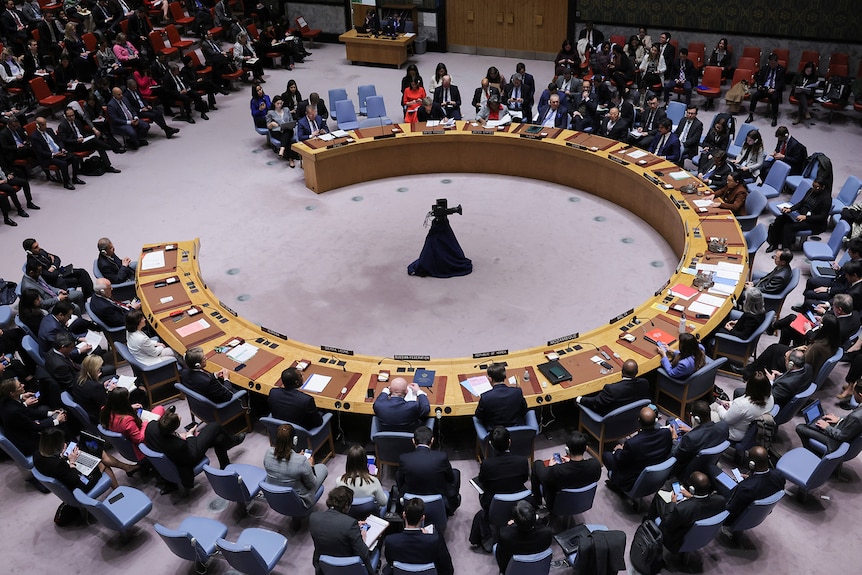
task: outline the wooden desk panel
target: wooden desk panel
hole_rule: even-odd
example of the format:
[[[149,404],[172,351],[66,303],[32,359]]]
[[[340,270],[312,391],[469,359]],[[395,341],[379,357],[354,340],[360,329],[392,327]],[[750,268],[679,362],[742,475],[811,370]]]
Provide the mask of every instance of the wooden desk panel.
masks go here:
[[[407,61],[407,48],[413,44],[415,36],[400,35],[394,39],[383,37],[376,38],[372,36],[360,35],[354,29],[339,35],[339,41],[345,43],[346,49],[346,59],[354,63],[359,62],[392,65],[398,68]]]

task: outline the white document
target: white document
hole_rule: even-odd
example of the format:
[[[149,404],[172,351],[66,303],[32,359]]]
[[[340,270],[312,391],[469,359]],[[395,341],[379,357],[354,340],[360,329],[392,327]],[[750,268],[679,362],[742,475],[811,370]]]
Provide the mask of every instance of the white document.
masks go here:
[[[481,375],[470,378],[466,380],[472,390],[473,395],[480,396],[491,389],[492,387],[486,375]]]
[[[173,301],[173,296],[165,296],[167,297],[163,297],[159,300],[161,304],[165,304]]]
[[[90,135],[83,138],[82,143],[85,143],[90,141],[94,139],[95,137],[95,135]]]
[[[116,384],[117,387],[122,387],[126,389],[130,392],[136,389],[135,381],[136,383],[136,378],[131,376],[123,375],[119,375]]]
[[[248,343],[244,343],[241,345],[237,346],[226,354],[229,358],[238,363],[245,363],[253,357],[258,351],[257,347]]]
[[[161,268],[165,266],[164,250],[150,252],[144,255],[140,263],[140,269],[144,271]]]
[[[86,343],[90,344],[94,350],[99,346],[102,340],[102,334],[91,330],[88,330],[85,336]]]
[[[516,118],[520,120],[523,119],[523,112],[518,110],[510,110],[509,115],[510,113],[511,117]]]
[[[715,277],[732,280],[737,282],[741,279],[741,275],[739,272],[735,272],[730,270],[718,269]]]
[[[709,208],[712,204],[712,200],[694,200],[693,203],[698,207]]]
[[[485,126],[489,128],[496,128],[500,126],[509,125],[512,121],[511,117],[508,113],[497,120],[487,120]]]
[[[690,178],[691,176],[688,172],[682,170],[674,172],[673,172],[668,175],[675,180],[682,180]]]
[[[365,535],[364,541],[371,551],[376,546],[380,536],[389,526],[389,522],[372,514],[364,521],[369,526]]]
[[[435,127],[439,126],[441,122],[438,120],[428,120],[426,123],[426,127]]]
[[[791,208],[793,204],[792,204],[788,202],[783,202],[779,204],[776,207],[780,209],[789,208]]]
[[[643,150],[637,150],[630,152],[626,155],[634,159],[638,159],[648,155],[648,152],[647,152]]]
[[[325,141],[330,141],[335,139],[334,135],[330,133],[326,133],[318,136],[320,140]]]
[[[145,425],[151,421],[158,421],[160,418],[160,416],[150,411],[146,410],[142,410],[140,417]]]
[[[702,304],[718,307],[724,304],[725,299],[719,297],[713,296],[706,294],[701,294],[696,301]]]
[[[708,289],[708,293],[726,296],[730,296],[734,291],[736,286],[732,285],[716,283],[712,287]]]
[[[305,382],[302,389],[312,392],[322,392],[330,381],[331,377],[318,374],[312,374]]]
[[[695,268],[699,271],[718,272],[719,268],[716,264],[698,263]]]
[[[704,304],[697,301],[690,303],[688,309],[690,313],[700,314],[704,314],[710,316],[710,318],[717,308],[713,306]]]
[[[344,130],[338,129],[331,132],[331,133],[333,137],[337,138],[348,137],[349,133]]]
[[[411,32],[406,32],[402,34],[404,38],[405,37],[408,38],[416,36],[415,35],[415,33]]]
[[[719,271],[730,271],[735,272],[741,274],[745,267],[741,264],[736,264],[724,261],[717,263]]]

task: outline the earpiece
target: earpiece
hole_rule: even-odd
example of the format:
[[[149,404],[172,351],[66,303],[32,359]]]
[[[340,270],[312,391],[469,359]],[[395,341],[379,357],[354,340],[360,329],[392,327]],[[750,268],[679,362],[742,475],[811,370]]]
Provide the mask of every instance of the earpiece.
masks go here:
[[[298,437],[295,435],[294,434],[292,441],[293,446],[296,447],[298,443]]]
[[[202,367],[200,363],[195,363],[194,366],[195,369],[200,369]]]
[[[108,256],[107,255],[107,254],[106,250],[100,250],[100,254]]]
[[[693,424],[694,423],[700,426],[701,421],[700,417],[696,415],[692,417]]]
[[[754,470],[756,465],[754,461],[750,459],[748,463],[749,469]]]

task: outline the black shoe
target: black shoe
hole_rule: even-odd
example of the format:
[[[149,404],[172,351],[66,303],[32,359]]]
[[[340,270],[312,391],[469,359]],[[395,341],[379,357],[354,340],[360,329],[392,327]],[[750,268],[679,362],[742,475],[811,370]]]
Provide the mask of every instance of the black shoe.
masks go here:
[[[749,123],[753,122],[754,118],[753,113],[750,113],[746,119],[744,123]]]
[[[229,89],[225,88],[222,88],[219,92],[223,95],[228,96],[230,93]]]
[[[175,405],[171,405],[165,410],[170,413],[175,413],[176,410],[176,406]]]
[[[107,166],[106,168],[106,172],[113,173],[121,173],[121,170],[117,169],[112,166]]]
[[[766,253],[771,253],[777,250],[778,249],[776,245],[770,244],[768,244],[766,249],[765,252]]]
[[[4,223],[9,226],[14,227],[18,226],[16,225],[18,224],[6,216],[4,219]]]
[[[237,446],[244,442],[245,439],[247,434],[245,433],[240,433],[236,435],[235,435],[233,439],[234,442],[232,446],[233,447]]]
[[[838,407],[844,410],[851,411],[855,409],[851,402],[849,398],[837,403]]]
[[[200,116],[203,120],[208,121],[209,119],[208,115],[205,113],[201,113]]]
[[[771,126],[773,127],[777,126],[777,117],[773,117],[771,122]]]
[[[32,202],[27,202],[26,208],[33,210],[40,210],[40,207]]]
[[[72,183],[79,185],[84,185],[87,183],[86,182],[77,177],[75,177],[72,179]]]
[[[174,135],[180,132],[180,129],[175,128],[171,127],[166,127],[165,132],[166,138],[170,139]]]
[[[23,209],[19,209],[17,212],[18,216],[24,218],[29,218],[29,214],[25,211]]]
[[[160,490],[160,494],[163,495],[169,494],[177,491],[178,487],[176,484],[172,483],[166,482],[164,486]]]
[[[70,190],[74,190],[76,189],[75,186],[70,183],[65,183],[64,186],[65,189]]]
[[[218,109],[217,105],[213,104],[209,106],[210,111],[217,111]]]
[[[142,139],[138,141],[138,145],[139,147],[148,146],[148,141]]]
[[[728,366],[731,372],[738,375],[743,375],[744,373],[744,368],[732,362],[728,362]]]
[[[187,123],[191,124],[195,124],[196,122],[194,118],[190,115],[184,118]]]
[[[790,308],[794,311],[798,313],[805,313],[807,306],[803,304],[799,304],[801,305],[794,305]]]
[[[112,151],[116,154],[123,154],[127,152],[126,148],[122,147],[120,148],[115,149]]]

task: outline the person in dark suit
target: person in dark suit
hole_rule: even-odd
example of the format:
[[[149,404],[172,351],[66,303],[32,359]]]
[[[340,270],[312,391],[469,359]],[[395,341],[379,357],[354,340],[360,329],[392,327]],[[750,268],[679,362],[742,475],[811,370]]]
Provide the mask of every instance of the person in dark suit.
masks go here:
[[[483,78],[479,87],[475,89],[472,100],[472,104],[474,107],[477,114],[482,108],[486,106],[488,98],[495,94],[500,98],[500,93],[498,88],[490,85],[488,78]]]
[[[206,65],[212,67],[212,76],[214,80],[224,92],[229,90],[230,86],[230,82],[222,78],[223,75],[228,74],[234,71],[234,67],[232,62],[228,57],[228,52],[222,51],[213,39],[212,32],[207,30],[204,38],[201,42],[201,50],[204,56]]]
[[[163,113],[146,102],[140,94],[136,80],[132,78],[127,80],[125,89],[122,94],[122,101],[134,117],[149,119],[163,130],[167,139],[172,139],[170,138],[181,130],[168,126]],[[165,90],[166,95],[172,104],[175,100],[170,97],[169,91]],[[139,144],[145,146],[146,140],[140,139]],[[149,126],[145,121],[143,124]]]
[[[298,143],[312,138],[316,137],[321,134],[329,131],[326,125],[325,120],[318,116],[317,107],[311,104],[307,104],[304,108],[306,111],[305,115],[297,121],[296,131]],[[300,109],[303,109],[302,104],[300,104]]]
[[[35,157],[31,143],[26,133],[21,126],[20,122],[17,117],[11,116],[6,120],[4,129],[0,129],[0,150],[7,162],[11,163],[20,159],[27,160]]]
[[[48,283],[61,289],[79,286],[86,300],[93,294],[93,283],[88,272],[81,268],[75,268],[70,264],[63,267],[61,257],[46,251],[35,238],[27,238],[21,243],[27,257],[27,263],[34,262],[42,266],[41,273]]]
[[[842,442],[852,442],[862,434],[862,405],[860,405],[847,415],[840,418],[830,413],[809,424],[798,424],[796,430],[804,447],[810,449],[810,441],[814,439],[827,446],[828,452],[835,451]],[[858,404],[862,403],[862,380],[855,382],[853,389],[853,397]]]
[[[302,386],[302,375],[296,368],[292,367],[284,370],[281,375],[280,380],[275,383],[268,396],[268,403],[272,417],[298,425],[308,430],[318,427],[323,421],[322,416],[316,406],[314,398],[298,389]]]
[[[420,495],[430,495],[439,494],[443,496],[447,515],[452,516],[462,502],[459,494],[461,481],[460,470],[453,468],[445,451],[435,451],[431,449],[433,444],[433,431],[427,427],[421,426],[415,429],[413,442],[415,447],[415,451],[403,454],[400,457],[397,475],[397,485],[400,493],[408,493]]]
[[[64,188],[71,190],[75,190],[74,184],[82,185],[86,183],[78,177],[81,166],[81,159],[62,147],[57,136],[52,129],[47,127],[47,120],[43,117],[37,117],[36,122],[37,128],[33,133],[30,139],[31,145],[35,155],[45,173],[50,174],[50,166],[54,165],[58,167],[62,177]]]
[[[656,495],[653,499],[648,517],[661,519],[660,528],[664,538],[664,546],[674,554],[678,551],[686,534],[696,521],[713,516],[725,510],[726,502],[724,497],[713,492],[709,478],[706,474],[697,471],[692,473],[689,482],[689,487],[680,489],[685,497],[682,501],[678,500],[676,494],[672,492],[670,502],[665,502],[660,493]]]
[[[628,139],[629,143],[637,146],[643,149],[648,149],[657,133],[658,133],[658,125],[660,121],[666,118],[666,113],[664,109],[660,108],[658,98],[655,94],[649,93],[647,96],[647,105],[644,109],[635,125],[637,135],[629,134]]]
[[[775,135],[777,139],[777,141],[774,151],[767,160],[763,167],[771,166],[774,161],[782,161],[790,166],[789,175],[800,175],[803,173],[806,161],[808,156],[806,147],[793,137],[789,135],[789,131],[784,125],[777,128]],[[761,169],[761,178],[765,180],[768,170]]]
[[[628,121],[621,117],[619,108],[613,106],[608,112],[607,116],[603,119],[598,131],[598,135],[618,141],[625,141],[628,135],[629,125]]]
[[[113,293],[110,281],[106,278],[96,278],[94,283],[95,291],[94,295],[90,300],[90,305],[92,312],[101,322],[110,327],[125,327],[125,316],[133,309],[139,309],[141,305],[140,301],[127,303],[117,301],[112,298]],[[112,334],[112,339],[118,339],[125,342],[125,331]]]
[[[6,39],[9,44],[14,44],[16,54],[22,54],[28,37],[28,30],[26,25],[24,15],[16,8],[14,0],[7,0],[5,3],[5,11],[0,16],[0,22]]]
[[[697,79],[697,71],[693,63],[688,58],[688,51],[686,47],[679,50],[679,57],[674,60],[667,72],[667,81],[664,86],[664,102],[667,107],[671,93],[676,88],[682,88],[685,96],[685,103],[688,108],[691,104],[691,96],[693,87]]]
[[[526,66],[524,62],[520,62],[516,64],[516,74],[520,74],[522,77],[523,83],[530,86],[534,95],[536,91],[536,86],[534,76],[526,71]]]
[[[768,98],[771,107],[772,121],[772,127],[777,125],[778,108],[782,99],[785,83],[786,69],[778,61],[778,56],[774,53],[770,53],[768,57],[768,65],[760,69],[755,78],[755,83],[756,91],[751,94],[749,112],[746,123],[751,123],[754,119],[753,113],[760,99],[764,98]]]
[[[639,369],[637,362],[633,359],[628,359],[623,364],[621,372],[622,380],[611,384],[606,384],[598,394],[591,396],[577,396],[575,402],[601,415],[605,415],[613,410],[638,400],[650,398],[649,382],[645,379],[637,377]]]
[[[785,405],[797,394],[807,389],[813,379],[812,367],[805,362],[805,354],[803,350],[795,349],[791,351],[787,360],[787,369],[784,373],[777,376],[773,375],[772,382],[772,395],[775,404],[781,407]],[[767,372],[768,378],[771,372]]]
[[[584,45],[584,50],[588,49],[593,52],[597,51],[604,41],[604,36],[602,32],[594,28],[593,22],[586,22],[584,27],[580,32],[578,37],[579,51],[581,48],[582,40],[587,41]]]
[[[475,415],[482,423],[488,429],[498,426],[510,427],[524,425],[527,411],[527,405],[520,387],[511,387],[506,384],[506,367],[501,363],[493,363],[487,368],[486,373],[492,385],[492,389],[481,395],[476,410]]]
[[[328,494],[326,503],[327,510],[312,513],[309,518],[309,530],[314,543],[313,563],[316,575],[324,575],[319,563],[319,555],[328,555],[338,557],[346,557],[357,556],[362,560],[369,575],[373,575],[377,572],[372,563],[368,547],[363,539],[365,531],[360,531],[359,523],[347,514],[352,503],[353,497],[353,490],[345,486],[339,486],[332,489]]]
[[[425,391],[415,383],[409,383],[403,377],[395,377],[388,387],[383,389],[374,401],[373,409],[378,421],[378,430],[383,431],[411,431],[422,425],[424,420],[430,412],[430,405]]]
[[[727,156],[725,150],[715,150],[710,157],[710,165],[698,173],[697,177],[709,186],[712,190],[717,190],[727,185],[727,178],[732,172],[732,168],[727,161]]]
[[[98,240],[97,245],[99,252],[97,259],[97,267],[102,276],[107,279],[111,283],[120,283],[135,279],[135,265],[130,258],[121,258],[116,255],[114,246],[109,238],[103,237]]]
[[[202,348],[197,346],[187,349],[184,359],[188,368],[181,373],[181,383],[187,387],[215,403],[221,403],[229,401],[233,398],[233,393],[229,388],[230,384],[227,378],[229,372],[225,369],[213,374],[204,370],[207,364],[206,354]]]
[[[43,353],[48,351],[59,334],[68,334],[76,342],[84,339],[77,334],[85,334],[87,330],[93,327],[92,323],[84,319],[78,318],[67,327],[67,324],[74,314],[75,310],[73,304],[68,300],[57,302],[51,309],[51,313],[45,316],[39,327],[37,338]],[[79,360],[92,349],[88,344],[71,355],[75,361]]]
[[[540,110],[546,109],[549,105],[550,97],[555,94],[559,94],[560,96],[559,106],[562,110],[564,114],[568,114],[568,100],[559,90],[555,82],[551,82],[538,98],[537,109]]]
[[[615,446],[612,452],[604,451],[603,456],[603,462],[609,473],[608,485],[626,491],[631,489],[640,473],[648,466],[656,464],[666,460],[670,455],[672,448],[672,435],[669,429],[656,427],[657,412],[648,406],[641,409],[638,420],[640,425],[639,431],[624,442]]]
[[[89,478],[84,476],[76,469],[75,465],[79,452],[77,448],[71,451],[67,457],[62,456],[68,445],[62,431],[56,428],[48,428],[41,433],[38,450],[33,454],[33,465],[41,474],[57,480],[71,492],[78,488],[86,494],[100,477],[103,465],[99,465],[93,472]],[[116,483],[116,478],[112,478]]]
[[[507,84],[505,88],[505,94],[503,100],[510,112],[514,111],[522,114],[521,123],[529,123],[532,119],[532,107],[534,94],[532,87],[524,83],[522,75],[516,73],[512,77],[511,83]]]
[[[678,459],[671,472],[674,477],[688,476],[694,471],[708,472],[706,469],[687,469],[689,465],[701,450],[712,448],[727,440],[729,436],[729,427],[726,421],[712,422],[709,405],[704,401],[700,400],[691,404],[690,412],[691,416],[690,425],[680,424],[680,431],[674,426],[670,427],[675,444],[670,454]]]
[[[173,411],[168,411],[156,421],[150,421],[145,428],[145,442],[148,447],[165,455],[178,469],[182,484],[187,489],[192,487],[194,482],[194,468],[205,455],[208,449],[214,448],[221,470],[231,463],[227,451],[245,440],[245,433],[230,435],[217,423],[199,423],[189,431],[179,434],[180,416]]]
[[[425,533],[422,527],[425,517],[424,513],[425,507],[424,501],[419,498],[413,498],[405,501],[402,515],[405,523],[404,530],[400,533],[388,535],[385,542],[385,555],[387,563],[383,570],[384,575],[393,575],[393,564],[397,561],[414,564],[424,564],[433,563],[438,575],[454,575],[454,569],[449,551],[444,538],[436,529],[431,533]]]
[[[756,287],[764,294],[777,294],[782,292],[789,282],[792,276],[792,271],[791,264],[793,257],[793,253],[788,249],[784,249],[777,252],[772,256],[775,266],[771,271],[757,280],[752,282],[746,282],[746,288]]]
[[[681,154],[680,143],[676,135],[672,131],[672,121],[668,118],[664,118],[658,124],[658,132],[648,148],[649,152],[655,155],[666,159],[671,162],[678,163]]]
[[[113,149],[110,145],[98,138],[88,130],[78,117],[73,107],[67,107],[64,112],[64,120],[58,125],[57,134],[59,141],[64,148],[72,152],[87,151],[96,151],[102,161],[106,171],[112,173],[120,173],[120,171],[112,166],[107,151]],[[85,137],[93,136],[86,142]]]
[[[573,130],[583,131],[589,129],[597,129],[599,125],[599,121],[597,109],[598,105],[598,99],[592,89],[591,81],[585,80],[582,84],[581,90],[574,94],[571,98],[571,103],[570,110],[572,114],[571,126]]]
[[[456,120],[461,120],[462,116],[460,108],[462,102],[460,92],[457,86],[451,84],[451,77],[448,75],[444,75],[441,80],[441,85],[435,88],[433,96],[433,101],[441,106],[445,113],[447,118],[452,118]]]
[[[315,108],[318,118],[323,120],[324,126],[329,117],[329,112],[324,101],[316,92],[311,92],[307,100],[303,100],[298,106],[298,110],[305,110],[309,104]]]
[[[40,432],[65,423],[68,416],[64,410],[48,411],[46,417],[40,410],[31,408],[40,403],[33,393],[26,392],[23,384],[17,379],[10,378],[0,382],[0,417],[5,435],[13,445],[26,456],[33,455],[38,449]]]
[[[670,43],[671,35],[669,32],[664,32],[660,34],[658,47],[659,53],[659,57],[664,59],[666,67],[665,76],[665,80],[669,79],[669,71],[671,68],[675,59],[676,53],[676,48]]]
[[[495,553],[500,573],[505,573],[511,558],[515,555],[527,555],[541,552],[551,547],[554,532],[548,525],[537,525],[536,510],[533,505],[526,501],[518,501],[513,510],[513,520],[500,529],[499,540]]]
[[[679,163],[681,167],[685,159],[690,159],[698,154],[698,148],[701,140],[703,129],[703,124],[697,117],[698,107],[689,105],[686,111],[685,116],[679,124],[674,132],[680,141],[681,151],[681,155]]]
[[[190,85],[185,81],[180,73],[180,67],[175,63],[169,64],[169,73],[160,80],[168,98],[175,102],[179,102],[181,109],[181,117],[189,123],[195,123],[191,109],[191,104],[194,103],[195,110],[199,112],[201,119],[205,120],[209,120],[207,113],[209,109],[208,105],[204,101],[201,95],[194,89],[194,85]]]
[[[582,433],[575,431],[568,438],[566,442],[566,453],[559,464],[552,458],[547,466],[544,461],[536,459],[533,463],[531,482],[533,495],[535,502],[541,502],[543,494],[548,508],[553,509],[555,498],[558,492],[563,489],[578,488],[584,487],[598,481],[601,475],[601,465],[598,460],[584,457],[587,445],[587,439]]]
[[[440,104],[433,101],[433,98],[429,97],[422,98],[422,104],[416,109],[416,119],[420,122],[426,122],[430,120],[435,120],[440,121],[446,119],[446,113]]]
[[[76,339],[69,333],[59,333],[52,343],[50,349],[44,353],[45,369],[50,376],[60,387],[60,392],[71,390],[77,380],[81,370],[80,364],[72,360],[70,356],[75,349]],[[52,316],[48,315],[42,323]]]
[[[781,474],[771,469],[767,449],[760,446],[755,446],[748,450],[748,466],[751,472],[729,494],[726,507],[729,514],[723,525],[731,525],[754,501],[768,497],[784,489],[785,480]]]
[[[127,146],[133,150],[149,144],[145,138],[149,130],[149,124],[141,120],[131,109],[124,99],[122,90],[117,86],[111,89],[112,97],[108,102],[106,106],[113,133],[118,136],[125,137],[127,141]]]
[[[766,252],[769,253],[776,250],[779,245],[788,249],[794,244],[797,233],[804,230],[810,230],[814,235],[825,231],[832,203],[831,195],[823,182],[818,179],[813,182],[810,189],[800,201],[789,207],[782,208],[781,213],[769,227]]]

